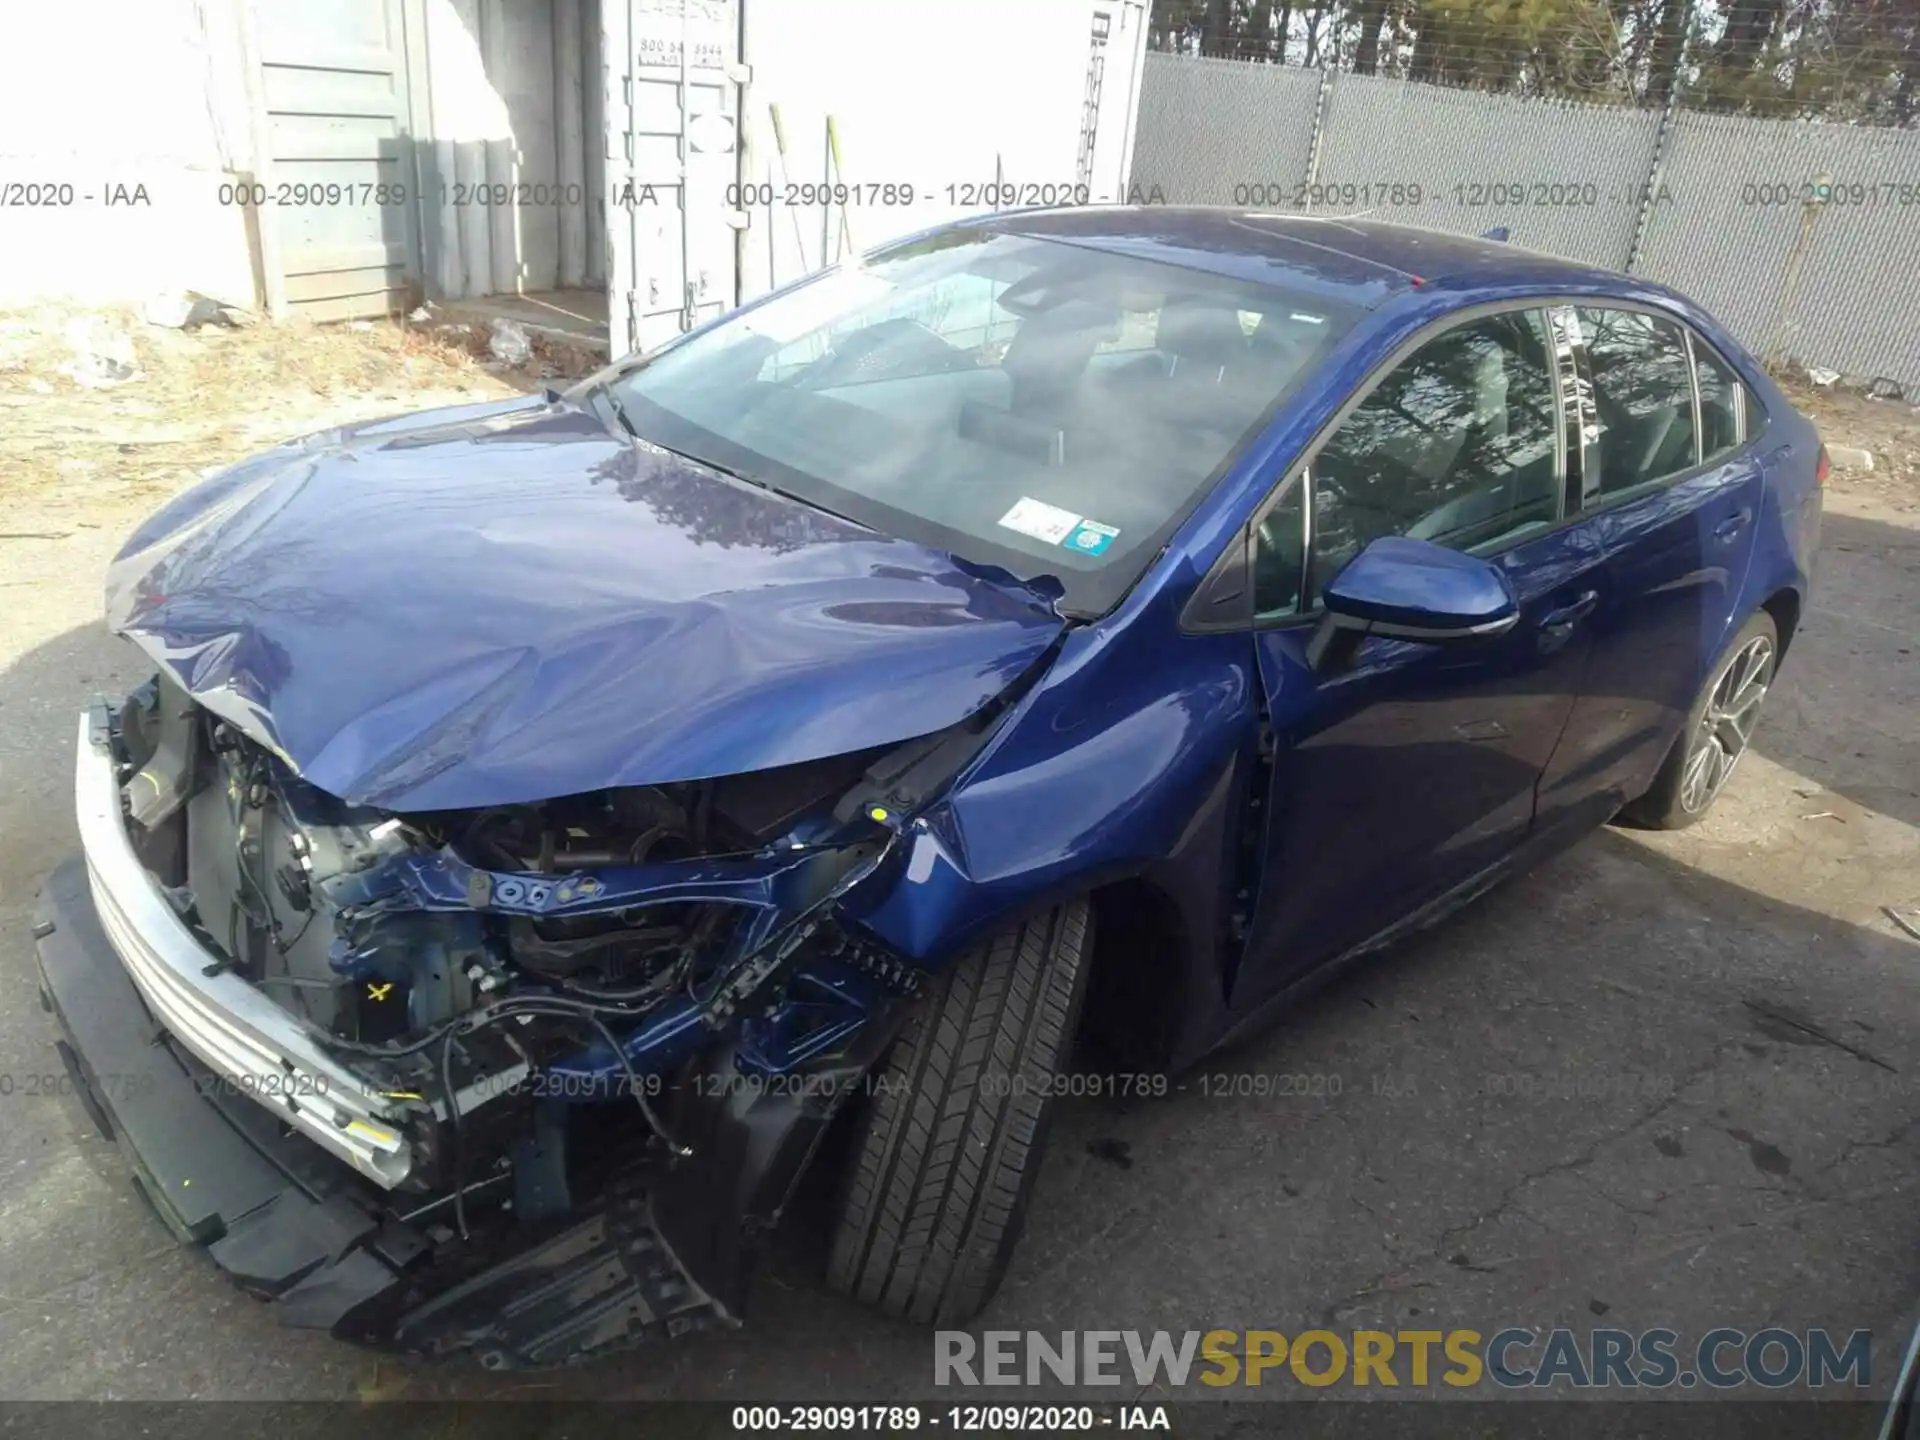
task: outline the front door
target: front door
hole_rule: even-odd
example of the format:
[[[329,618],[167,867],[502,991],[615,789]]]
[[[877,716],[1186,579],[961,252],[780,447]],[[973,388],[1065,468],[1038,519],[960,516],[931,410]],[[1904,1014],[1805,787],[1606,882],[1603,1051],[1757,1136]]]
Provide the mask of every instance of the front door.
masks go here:
[[[1443,331],[1388,368],[1258,522],[1255,556],[1258,655],[1267,708],[1271,769],[1258,893],[1246,955],[1233,987],[1238,1009],[1483,874],[1524,838],[1533,824],[1536,787],[1572,710],[1588,652],[1587,618],[1600,604],[1605,583],[1602,548],[1591,522],[1568,518],[1563,391],[1541,311],[1517,310],[1484,315]],[[1405,534],[1483,555],[1505,571],[1520,606],[1520,623],[1502,636],[1439,646],[1370,636],[1343,668],[1319,673],[1307,663],[1323,583],[1372,539]]]

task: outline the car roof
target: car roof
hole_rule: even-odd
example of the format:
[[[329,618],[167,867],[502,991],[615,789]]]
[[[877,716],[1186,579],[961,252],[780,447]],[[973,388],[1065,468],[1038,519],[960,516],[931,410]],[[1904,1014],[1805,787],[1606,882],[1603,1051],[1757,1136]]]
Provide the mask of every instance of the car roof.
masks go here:
[[[1104,206],[1009,212],[965,223],[1003,233],[1056,240],[1110,252],[1128,254],[1249,281],[1317,292],[1370,310],[1423,285],[1481,289],[1562,284],[1583,289],[1598,285],[1637,288],[1628,277],[1509,244],[1366,218],[1316,218],[1226,207]]]

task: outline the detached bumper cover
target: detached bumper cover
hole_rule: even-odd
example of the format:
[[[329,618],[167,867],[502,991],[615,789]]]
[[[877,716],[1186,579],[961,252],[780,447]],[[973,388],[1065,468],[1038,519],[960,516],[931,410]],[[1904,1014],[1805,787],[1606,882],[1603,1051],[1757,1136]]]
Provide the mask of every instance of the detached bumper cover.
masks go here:
[[[75,858],[55,871],[43,891],[36,923],[42,1003],[61,1023],[60,1051],[87,1112],[128,1158],[138,1185],[179,1241],[201,1247],[231,1280],[275,1305],[283,1324],[329,1330],[344,1339],[433,1356],[471,1348],[492,1368],[541,1367],[590,1359],[634,1343],[732,1320],[687,1274],[652,1225],[652,1200],[638,1183],[618,1185],[591,1219],[538,1233],[518,1232],[512,1257],[485,1268],[485,1258],[434,1255],[446,1201],[423,1202],[412,1213],[396,1213],[390,1193],[306,1139],[206,1067],[156,1023],[115,952],[90,895],[86,865]]]
[[[298,1021],[234,973],[206,973],[213,959],[152,883],[132,849],[122,815],[119,778],[109,749],[105,709],[98,706],[80,718],[74,792],[77,820],[99,924],[150,1012],[166,1031],[226,1083],[271,1109],[282,1121],[385,1188],[406,1179],[414,1159],[398,1125],[388,1117],[389,1102],[327,1054]]]
[[[314,1147],[288,1134],[267,1110],[233,1090],[162,1034],[118,959],[89,893],[86,868],[77,858],[56,869],[43,891],[36,925],[42,1004],[55,1015],[63,1032],[60,1052],[91,1118],[130,1160],[137,1184],[178,1240],[206,1247],[237,1280],[262,1293],[280,1293],[325,1263],[351,1251],[378,1228],[372,1213],[356,1200],[378,1190]],[[288,1252],[282,1260],[260,1263],[272,1248]],[[259,1243],[273,1233],[278,1243]]]

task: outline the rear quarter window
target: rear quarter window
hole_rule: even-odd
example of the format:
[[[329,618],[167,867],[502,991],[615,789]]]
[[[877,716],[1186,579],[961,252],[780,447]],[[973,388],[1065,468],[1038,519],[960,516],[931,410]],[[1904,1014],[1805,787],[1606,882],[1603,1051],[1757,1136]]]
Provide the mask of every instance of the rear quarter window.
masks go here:
[[[1737,449],[1746,437],[1742,422],[1742,398],[1746,388],[1729,366],[1703,341],[1694,337],[1695,368],[1700,396],[1701,453],[1703,461],[1709,461]]]

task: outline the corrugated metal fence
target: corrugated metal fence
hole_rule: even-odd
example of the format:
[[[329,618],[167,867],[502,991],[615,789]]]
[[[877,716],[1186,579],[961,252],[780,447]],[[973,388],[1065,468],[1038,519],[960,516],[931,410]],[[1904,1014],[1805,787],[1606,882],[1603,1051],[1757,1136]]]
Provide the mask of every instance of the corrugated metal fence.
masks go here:
[[[1920,132],[1855,127],[1506,97],[1357,74],[1153,53],[1147,56],[1132,174],[1134,192],[1175,203],[1220,204],[1325,216],[1357,213],[1473,235],[1504,225],[1514,243],[1669,283],[1709,308],[1756,353],[1857,375],[1890,377],[1920,397]],[[1806,203],[1816,181],[1828,184],[1825,203]]]

